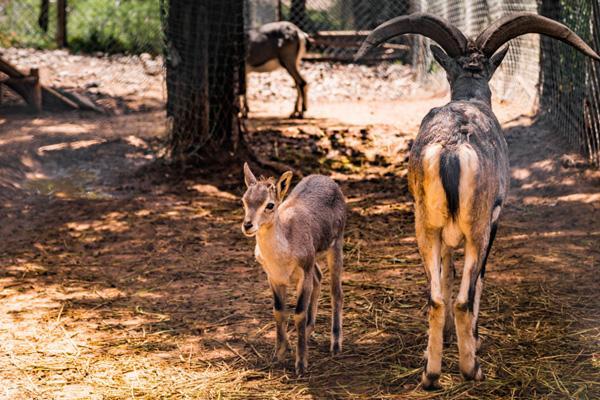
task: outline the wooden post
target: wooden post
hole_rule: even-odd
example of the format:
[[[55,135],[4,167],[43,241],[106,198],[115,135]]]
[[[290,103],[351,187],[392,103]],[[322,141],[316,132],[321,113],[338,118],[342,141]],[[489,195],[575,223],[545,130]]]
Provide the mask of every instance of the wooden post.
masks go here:
[[[30,73],[30,77],[32,86],[31,97],[31,104],[34,109],[37,113],[42,111],[42,86],[40,80],[40,74],[38,68],[31,68]]]
[[[67,38],[67,0],[57,0],[57,29],[56,40],[58,48],[63,48],[67,47],[68,43]]]

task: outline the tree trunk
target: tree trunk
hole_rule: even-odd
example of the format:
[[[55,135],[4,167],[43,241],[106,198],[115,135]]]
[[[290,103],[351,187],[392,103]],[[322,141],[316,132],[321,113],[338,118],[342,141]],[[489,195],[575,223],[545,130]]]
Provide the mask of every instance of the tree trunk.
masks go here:
[[[67,0],[57,0],[57,24],[56,43],[59,48],[65,48],[68,46],[67,33]]]
[[[40,12],[38,20],[38,24],[42,31],[47,33],[48,31],[49,17],[49,0],[40,0]]]
[[[308,26],[308,19],[306,13],[306,0],[292,0],[291,2],[290,17],[290,21],[295,24],[303,30],[306,31],[310,31],[310,28]]]
[[[177,160],[200,163],[224,163],[236,152],[240,139],[238,116],[239,108],[238,100],[240,77],[243,72],[244,53],[243,10],[243,2],[236,0],[210,0],[199,2],[195,0],[170,0],[167,12],[167,25],[165,30],[167,37],[167,113],[172,122],[169,144],[172,156]]]

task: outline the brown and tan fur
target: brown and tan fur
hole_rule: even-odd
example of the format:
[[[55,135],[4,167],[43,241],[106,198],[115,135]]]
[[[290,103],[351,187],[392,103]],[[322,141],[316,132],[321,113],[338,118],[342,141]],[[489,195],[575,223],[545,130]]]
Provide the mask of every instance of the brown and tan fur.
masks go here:
[[[281,21],[266,24],[257,29],[252,30],[248,32],[248,54],[246,60],[246,72],[270,72],[283,67],[290,75],[294,81],[297,92],[297,97],[291,118],[302,118],[307,109],[308,103],[307,95],[308,85],[306,81],[299,71],[300,62],[306,51],[306,45],[309,39],[307,34],[291,22]],[[246,116],[249,111],[246,93],[243,97],[243,112]]]
[[[478,347],[478,319],[486,262],[495,237],[499,216],[506,201],[510,177],[507,145],[500,125],[491,108],[491,93],[489,81],[507,53],[508,45],[502,46],[512,39],[527,33],[540,33],[567,43],[593,59],[600,61],[600,56],[568,27],[556,21],[535,14],[523,12],[507,15],[497,20],[485,29],[474,39],[467,39],[459,29],[433,14],[419,13],[397,17],[380,25],[371,32],[357,53],[359,59],[370,49],[396,36],[408,33],[419,33],[434,40],[444,48],[432,45],[431,50],[436,60],[446,71],[451,90],[451,101],[444,106],[432,109],[424,119],[410,154],[408,178],[410,190],[414,198],[416,238],[430,285],[430,299],[427,362],[422,377],[422,386],[426,389],[439,389],[444,332],[449,335],[454,321],[459,349],[459,369],[466,379],[480,380],[484,377],[476,355]],[[464,245],[465,260],[458,294],[452,305],[453,250]]]
[[[342,350],[342,311],[343,299],[342,284],[343,254],[343,237],[346,219],[345,199],[338,185],[327,176],[311,175],[303,179],[293,190],[288,198],[284,201],[292,176],[291,172],[284,173],[277,182],[271,179],[257,179],[245,163],[244,172],[247,189],[243,197],[245,216],[242,228],[244,235],[256,237],[255,257],[267,274],[274,300],[273,310],[277,328],[277,339],[275,355],[278,361],[283,361],[288,347],[286,305],[286,292],[289,285],[296,285],[297,297],[294,318],[297,335],[296,360],[295,367],[298,375],[305,373],[308,365],[307,340],[314,330],[321,285],[322,273],[316,261],[318,255],[325,252],[331,277],[332,321],[331,351],[335,354]]]
[[[491,108],[491,94],[488,83],[507,51],[507,46],[488,60],[475,53],[454,60],[437,47],[432,47],[434,57],[446,69],[452,92],[451,102],[442,107],[434,109],[424,118],[417,138],[411,150],[409,166],[409,187],[415,201],[415,224],[417,240],[430,284],[429,330],[427,352],[427,362],[423,376],[423,386],[428,389],[439,387],[444,332],[447,336],[455,326],[459,350],[459,368],[466,379],[483,380],[483,374],[477,359],[477,321],[486,259],[493,242],[499,216],[506,200],[509,182],[508,150],[501,128]],[[465,261],[458,293],[452,307],[452,287],[454,272],[452,259],[454,249],[464,245]]]

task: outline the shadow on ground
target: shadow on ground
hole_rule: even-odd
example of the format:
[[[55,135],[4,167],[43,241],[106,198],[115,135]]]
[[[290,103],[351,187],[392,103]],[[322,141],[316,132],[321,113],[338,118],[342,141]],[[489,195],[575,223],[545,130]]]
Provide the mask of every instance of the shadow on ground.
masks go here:
[[[0,342],[3,349],[0,362],[6,393],[16,398],[59,396],[65,393],[111,397],[288,398],[402,398],[595,397],[599,396],[596,344],[598,333],[597,265],[599,244],[597,172],[575,167],[561,158],[564,146],[545,125],[522,119],[506,130],[513,159],[511,200],[503,218],[484,293],[481,322],[481,360],[488,379],[480,383],[464,383],[458,374],[456,346],[447,349],[442,382],[445,391],[431,394],[417,388],[426,344],[426,283],[414,241],[412,207],[406,184],[406,154],[414,132],[402,132],[388,126],[344,126],[325,120],[291,121],[254,120],[249,143],[264,157],[283,162],[302,171],[330,174],[339,181],[349,201],[349,218],[345,248],[345,348],[335,359],[328,355],[330,305],[327,290],[323,291],[317,331],[310,345],[310,377],[294,379],[292,353],[283,367],[270,364],[274,335],[269,292],[264,273],[253,259],[253,242],[240,234],[242,181],[240,166],[231,166],[218,173],[196,170],[183,177],[155,157],[158,113],[144,113],[116,118],[68,120],[53,116],[9,121],[0,134],[0,158],[18,174],[0,173],[12,192],[4,198],[0,271]]]

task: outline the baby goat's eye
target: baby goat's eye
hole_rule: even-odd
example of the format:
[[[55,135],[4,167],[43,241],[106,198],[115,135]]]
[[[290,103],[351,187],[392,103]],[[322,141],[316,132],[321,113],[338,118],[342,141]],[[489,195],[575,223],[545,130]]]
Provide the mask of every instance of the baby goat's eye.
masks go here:
[[[268,203],[266,207],[266,209],[271,210],[274,208],[274,203]]]

